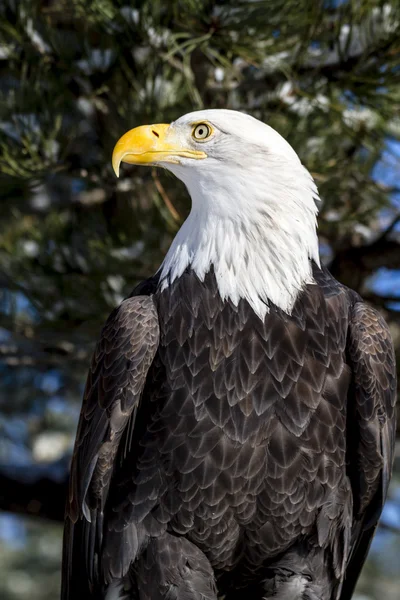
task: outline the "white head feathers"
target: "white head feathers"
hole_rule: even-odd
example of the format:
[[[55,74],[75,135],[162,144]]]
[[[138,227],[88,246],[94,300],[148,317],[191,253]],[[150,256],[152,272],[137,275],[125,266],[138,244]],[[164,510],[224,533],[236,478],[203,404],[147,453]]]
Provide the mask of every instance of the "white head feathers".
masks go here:
[[[262,320],[268,311],[270,301],[290,314],[297,297],[306,284],[312,282],[311,260],[319,263],[316,223],[318,192],[310,173],[304,168],[292,147],[271,127],[245,114],[227,110],[207,110],[187,114],[170,125],[184,146],[204,151],[208,157],[202,160],[179,158],[179,164],[161,163],[185,183],[192,200],[192,211],[176,236],[161,267],[161,285],[165,287],[174,281],[190,265],[201,280],[213,265],[221,297],[237,304],[240,298],[245,298]],[[193,128],[198,122],[211,125],[212,135],[207,139],[196,141],[193,137]]]

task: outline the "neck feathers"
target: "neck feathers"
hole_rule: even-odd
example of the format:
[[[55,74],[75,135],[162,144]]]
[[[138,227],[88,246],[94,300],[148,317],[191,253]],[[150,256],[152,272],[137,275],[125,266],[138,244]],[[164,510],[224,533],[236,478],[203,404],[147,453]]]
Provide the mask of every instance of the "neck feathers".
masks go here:
[[[263,320],[271,302],[290,315],[298,295],[307,283],[312,283],[312,261],[319,262],[316,220],[317,209],[314,200],[318,198],[316,187],[309,173],[299,164],[298,173],[281,173],[275,181],[270,172],[266,183],[265,170],[248,173],[241,181],[240,174],[235,173],[234,185],[223,187],[217,177],[214,183],[211,172],[208,178],[206,187],[201,181],[185,182],[192,197],[192,211],[175,238],[161,267],[161,285],[164,289],[183,273],[190,266],[202,282],[209,269],[213,267],[220,295],[237,305],[241,298],[246,299],[259,317]]]

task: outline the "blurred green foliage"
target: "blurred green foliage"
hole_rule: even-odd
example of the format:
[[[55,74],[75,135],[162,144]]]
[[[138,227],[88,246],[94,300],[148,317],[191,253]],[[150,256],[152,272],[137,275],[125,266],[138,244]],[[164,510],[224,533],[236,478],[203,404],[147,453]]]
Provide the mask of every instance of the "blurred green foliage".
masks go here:
[[[356,289],[378,307],[389,321],[397,349],[400,345],[400,255],[398,219],[400,212],[400,6],[397,0],[312,0],[218,1],[0,0],[0,464],[34,464],[57,459],[69,450],[77,417],[83,381],[93,344],[108,313],[140,280],[156,271],[190,204],[182,184],[166,173],[124,166],[121,180],[116,180],[109,163],[115,141],[128,129],[148,122],[168,122],[187,112],[201,108],[223,107],[246,111],[271,125],[289,140],[315,178],[323,201],[319,220],[322,256],[339,279]],[[41,559],[41,523],[25,526],[24,552],[29,556],[31,584],[23,591],[21,547],[0,553],[0,567],[15,573],[21,591],[7,580],[2,598],[55,598],[58,581],[40,569],[56,569],[51,557]],[[53,528],[45,537],[52,544]]]

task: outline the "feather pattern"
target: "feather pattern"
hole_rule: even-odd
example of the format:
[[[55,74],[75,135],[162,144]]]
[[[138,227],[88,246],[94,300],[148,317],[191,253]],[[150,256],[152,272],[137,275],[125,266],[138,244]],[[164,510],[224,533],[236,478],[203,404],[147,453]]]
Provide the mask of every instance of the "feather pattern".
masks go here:
[[[64,537],[63,584],[62,597],[71,598],[86,594],[98,578],[97,568],[103,536],[103,520],[105,504],[117,454],[123,434],[127,427],[134,428],[135,416],[149,367],[157,349],[159,334],[158,318],[154,301],[149,296],[138,296],[126,300],[112,312],[103,329],[100,340],[96,347],[87,379],[71,467],[69,494],[67,501]]]
[[[325,271],[314,265],[314,284],[307,285],[290,315],[272,305],[262,322],[244,298],[237,303],[222,299],[212,269],[202,281],[190,268],[167,288],[160,288],[157,278],[144,283],[135,293],[153,295],[132,297],[111,316],[95,354],[87,385],[73,464],[65,541],[63,600],[86,598],[75,564],[84,561],[94,593],[109,598],[163,598],[216,600],[217,592],[233,600],[246,589],[256,599],[273,595],[285,600],[300,599],[305,589],[311,600],[349,599],[385,498],[393,457],[395,380],[393,349],[385,322]],[[70,536],[79,524],[79,541]]]

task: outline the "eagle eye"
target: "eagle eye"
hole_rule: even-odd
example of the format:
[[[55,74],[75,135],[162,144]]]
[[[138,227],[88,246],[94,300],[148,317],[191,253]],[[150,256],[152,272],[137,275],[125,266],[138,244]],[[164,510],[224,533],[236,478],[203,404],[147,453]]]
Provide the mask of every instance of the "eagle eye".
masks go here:
[[[211,128],[208,124],[204,123],[199,123],[201,124],[198,124],[194,127],[192,135],[195,140],[199,141],[203,141],[207,139],[211,136],[212,132]]]

